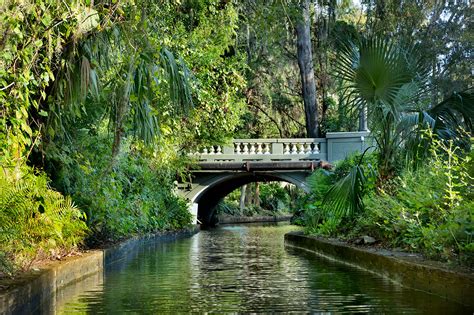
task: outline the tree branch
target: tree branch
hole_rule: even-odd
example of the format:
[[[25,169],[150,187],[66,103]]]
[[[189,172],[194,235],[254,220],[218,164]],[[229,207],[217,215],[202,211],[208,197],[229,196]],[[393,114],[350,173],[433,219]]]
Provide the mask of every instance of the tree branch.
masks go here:
[[[280,125],[279,123],[264,110],[259,106],[255,104],[251,103],[248,104],[253,107],[254,107],[259,110],[268,118],[274,123],[277,128],[279,132],[281,138],[282,137],[283,139],[283,133],[279,125]]]

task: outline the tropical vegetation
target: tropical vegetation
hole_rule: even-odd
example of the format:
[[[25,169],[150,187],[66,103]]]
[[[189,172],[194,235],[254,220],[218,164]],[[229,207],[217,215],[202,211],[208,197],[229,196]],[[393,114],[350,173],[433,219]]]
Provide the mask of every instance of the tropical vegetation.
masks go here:
[[[367,112],[369,125],[374,142],[373,153],[365,152],[355,160],[345,161],[353,166],[343,172],[343,176],[336,175],[345,165],[338,165],[332,174],[316,173],[312,179],[314,195],[321,199],[308,204],[307,228],[310,233],[333,235],[353,239],[369,234],[376,237],[385,245],[421,252],[430,257],[471,264],[473,255],[473,209],[472,204],[473,174],[468,171],[472,166],[472,156],[469,138],[473,130],[474,107],[472,88],[445,95],[439,103],[437,88],[430,79],[430,64],[426,62],[419,44],[404,42],[400,39],[383,37],[377,34],[368,34],[345,42],[341,46],[339,58],[335,63],[335,71],[344,84],[342,90],[343,101],[350,111]]]
[[[5,0],[0,7],[0,275],[12,275],[42,259],[59,259],[85,247],[114,242],[136,235],[186,227],[192,221],[185,202],[174,193],[176,183],[187,178],[190,160],[185,153],[234,138],[271,137],[319,137],[330,131],[346,131],[370,128],[374,147],[337,164],[333,170],[319,170],[311,177],[312,193],[304,196],[278,184],[253,184],[231,194],[220,207],[231,214],[264,212],[273,214],[296,210],[309,233],[355,237],[368,234],[391,246],[420,251],[432,257],[463,262],[472,261],[473,171],[471,144],[474,110],[472,71],[472,7],[462,1],[364,0],[360,1],[274,0],[113,1]]]
[[[298,207],[297,203],[304,196],[304,192],[294,185],[286,183],[276,182],[265,182],[263,183],[257,182],[242,186],[241,188],[235,190],[226,196],[217,206],[216,215],[224,216],[244,216],[248,217],[259,216],[272,216],[276,217],[293,215],[293,213]]]

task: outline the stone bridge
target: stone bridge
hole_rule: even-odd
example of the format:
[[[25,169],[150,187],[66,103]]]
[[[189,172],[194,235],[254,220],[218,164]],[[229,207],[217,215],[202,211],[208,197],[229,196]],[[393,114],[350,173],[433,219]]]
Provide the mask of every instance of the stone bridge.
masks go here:
[[[357,151],[363,152],[370,144],[369,134],[366,130],[357,132],[337,132],[327,133],[326,138],[276,139],[235,139],[228,145],[223,146],[215,145],[191,154],[198,161],[191,171],[191,180],[187,183],[178,184],[178,193],[190,202],[190,210],[194,217],[194,223],[210,225],[215,207],[221,199],[238,187],[253,182],[282,181],[291,183],[304,190],[310,191],[305,179],[316,169],[340,160]]]

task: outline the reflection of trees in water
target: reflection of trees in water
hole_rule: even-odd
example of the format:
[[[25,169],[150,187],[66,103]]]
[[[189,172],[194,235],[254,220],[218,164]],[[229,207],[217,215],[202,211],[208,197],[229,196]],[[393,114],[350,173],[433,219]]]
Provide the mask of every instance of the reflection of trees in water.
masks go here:
[[[226,305],[221,305],[220,310],[251,311],[262,309],[270,310],[279,305],[288,305],[306,303],[299,298],[308,296],[308,293],[295,297],[287,292],[290,287],[290,292],[294,292],[298,287],[291,288],[293,284],[290,280],[288,267],[284,258],[285,253],[282,241],[284,232],[280,229],[268,228],[263,227],[253,228],[246,226],[239,227],[227,227],[202,234],[203,244],[210,244],[204,248],[201,248],[199,271],[201,275],[200,282],[208,292],[201,293],[210,300],[222,300]]]
[[[156,243],[137,252],[132,260],[124,260],[125,265],[106,274],[104,284],[74,300],[65,309],[86,309],[91,313],[118,313],[128,311],[136,311],[142,313],[208,312],[307,311],[362,312],[391,312],[396,313],[421,311],[431,313],[464,313],[463,309],[448,302],[420,292],[404,289],[397,285],[363,271],[330,261],[298,249],[284,247],[283,240],[284,233],[298,228],[287,225],[277,227],[273,225],[256,225],[226,226],[214,230],[203,231],[189,239],[167,243]]]

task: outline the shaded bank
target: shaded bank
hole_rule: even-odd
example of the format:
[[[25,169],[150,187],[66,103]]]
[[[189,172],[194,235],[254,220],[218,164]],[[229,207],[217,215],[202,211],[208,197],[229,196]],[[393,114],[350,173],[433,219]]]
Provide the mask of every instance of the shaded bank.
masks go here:
[[[92,250],[77,256],[68,258],[63,261],[54,262],[40,269],[33,270],[21,275],[13,280],[7,279],[0,281],[0,314],[31,314],[41,310],[42,313],[48,310],[54,313],[57,296],[59,290],[63,290],[69,285],[78,282],[87,278],[96,276],[100,277],[104,270],[113,263],[117,261],[130,259],[139,248],[145,245],[160,242],[164,242],[174,240],[191,236],[199,231],[198,227],[193,227],[179,231],[159,233],[137,238],[133,238],[105,249],[96,250]]]

